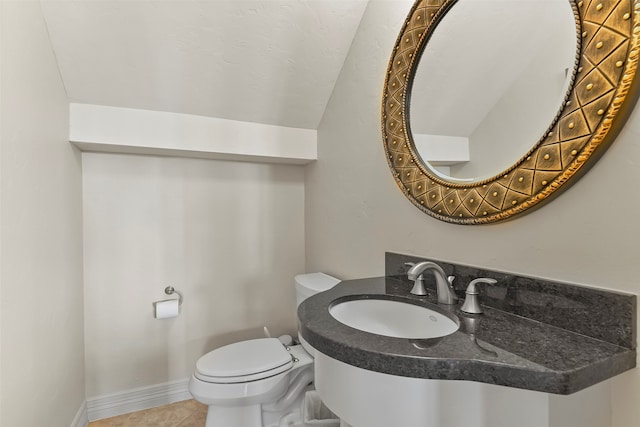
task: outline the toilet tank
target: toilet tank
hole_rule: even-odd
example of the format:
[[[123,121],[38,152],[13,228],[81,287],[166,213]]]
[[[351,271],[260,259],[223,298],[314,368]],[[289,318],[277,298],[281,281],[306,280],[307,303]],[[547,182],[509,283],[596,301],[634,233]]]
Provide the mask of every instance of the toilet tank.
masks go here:
[[[311,296],[329,289],[336,285],[340,280],[324,273],[318,272],[316,273],[312,273],[302,274],[295,276],[296,302],[296,307],[300,305],[302,301]]]

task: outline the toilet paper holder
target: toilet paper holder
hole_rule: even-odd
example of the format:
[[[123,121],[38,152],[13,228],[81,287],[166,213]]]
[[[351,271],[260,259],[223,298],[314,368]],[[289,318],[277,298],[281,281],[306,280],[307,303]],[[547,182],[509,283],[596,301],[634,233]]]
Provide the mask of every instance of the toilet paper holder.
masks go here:
[[[177,294],[178,296],[178,305],[181,306],[183,302],[183,297],[182,293],[178,291],[172,286],[167,286],[164,290],[164,291],[166,295],[170,295]]]

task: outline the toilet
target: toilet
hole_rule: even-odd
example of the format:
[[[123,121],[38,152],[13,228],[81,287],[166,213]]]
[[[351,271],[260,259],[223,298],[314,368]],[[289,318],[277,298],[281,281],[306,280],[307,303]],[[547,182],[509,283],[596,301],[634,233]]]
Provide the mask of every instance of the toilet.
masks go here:
[[[299,408],[313,378],[313,358],[302,345],[293,345],[285,347],[278,338],[260,338],[230,344],[214,350],[204,355],[197,361],[195,371],[189,382],[189,390],[194,399],[208,406],[206,427],[275,427],[299,425]],[[308,297],[331,288],[341,281],[323,273],[312,273],[295,276],[296,307]]]

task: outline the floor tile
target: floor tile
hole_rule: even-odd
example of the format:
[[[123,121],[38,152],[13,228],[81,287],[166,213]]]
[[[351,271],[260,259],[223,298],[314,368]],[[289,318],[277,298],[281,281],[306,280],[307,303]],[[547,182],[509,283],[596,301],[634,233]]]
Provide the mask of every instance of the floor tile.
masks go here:
[[[199,403],[194,400],[185,401],[141,411],[96,421],[88,423],[88,427],[204,427],[206,418],[207,406]]]

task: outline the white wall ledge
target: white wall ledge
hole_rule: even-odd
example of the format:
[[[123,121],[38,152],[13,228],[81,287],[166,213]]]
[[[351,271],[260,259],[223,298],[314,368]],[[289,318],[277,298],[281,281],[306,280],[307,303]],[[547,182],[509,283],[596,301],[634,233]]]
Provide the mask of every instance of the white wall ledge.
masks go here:
[[[434,135],[428,134],[414,134],[414,142],[418,151],[424,160],[429,162],[433,166],[449,166],[470,161],[469,138],[457,136]]]
[[[317,130],[292,128],[183,114],[84,104],[71,103],[70,108],[70,141],[83,151],[155,155],[286,164],[305,164],[317,159]]]

